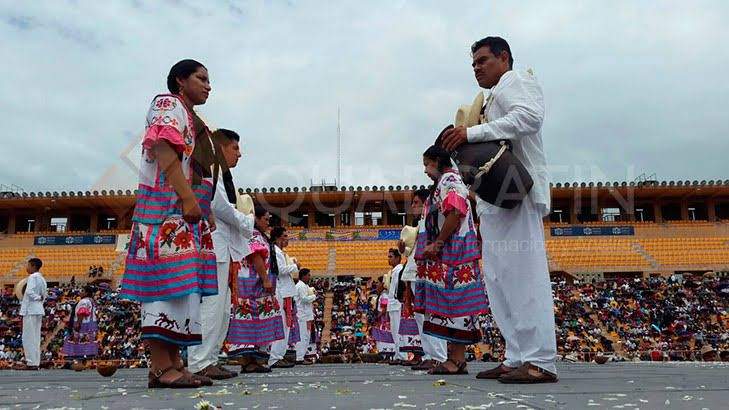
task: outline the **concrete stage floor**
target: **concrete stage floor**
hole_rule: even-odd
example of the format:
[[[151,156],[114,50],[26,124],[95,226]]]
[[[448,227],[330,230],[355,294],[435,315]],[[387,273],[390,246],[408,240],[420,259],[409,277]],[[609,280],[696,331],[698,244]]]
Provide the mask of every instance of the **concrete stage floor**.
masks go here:
[[[172,390],[150,390],[146,388],[147,369],[121,369],[111,378],[103,378],[94,371],[46,370],[36,372],[0,371],[0,409],[49,409],[193,409],[196,403],[206,400],[222,409],[405,409],[409,408],[452,409],[518,408],[549,409],[636,409],[729,409],[729,363],[647,363],[559,364],[561,381],[556,384],[534,385],[504,385],[497,382],[476,380],[475,373],[493,364],[471,362],[469,366],[470,375],[438,377],[400,367],[366,364],[301,366],[264,375],[245,375],[202,389]]]

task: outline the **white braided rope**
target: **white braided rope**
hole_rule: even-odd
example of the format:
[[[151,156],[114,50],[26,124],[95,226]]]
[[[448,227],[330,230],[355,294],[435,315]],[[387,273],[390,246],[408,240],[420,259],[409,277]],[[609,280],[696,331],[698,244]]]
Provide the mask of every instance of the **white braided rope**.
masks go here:
[[[489,172],[494,163],[501,157],[508,147],[504,141],[500,141],[501,147],[495,156],[488,161],[482,166],[478,168],[479,171],[474,178],[478,178],[485,174]]]

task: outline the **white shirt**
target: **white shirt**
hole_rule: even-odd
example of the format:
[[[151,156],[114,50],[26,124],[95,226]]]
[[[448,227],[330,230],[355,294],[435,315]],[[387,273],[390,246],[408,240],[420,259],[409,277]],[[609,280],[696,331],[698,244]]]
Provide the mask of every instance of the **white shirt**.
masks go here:
[[[294,298],[296,305],[299,319],[307,321],[314,320],[313,307],[312,303],[316,299],[316,295],[309,295],[309,285],[300,280],[295,284],[296,294]]]
[[[467,128],[467,138],[469,143],[507,139],[511,142],[514,155],[522,161],[533,180],[534,184],[529,194],[535,203],[543,207],[540,211],[546,216],[550,211],[550,199],[549,176],[547,171],[541,133],[545,112],[545,108],[542,90],[535,77],[528,72],[511,70],[505,73],[500,79],[497,85],[492,88],[485,113],[488,122]],[[477,197],[477,207],[479,215],[491,205]]]
[[[216,225],[216,229],[212,234],[213,243],[217,262],[240,261],[251,253],[248,244],[253,232],[254,226],[254,219],[253,215],[246,215],[237,210],[234,205],[229,202],[225,189],[222,177],[217,181],[215,194],[211,205],[214,215]]]
[[[297,290],[293,280],[294,274],[298,272],[298,267],[294,264],[287,264],[285,252],[275,244],[275,249],[279,272],[277,279],[276,290],[277,295],[282,298],[291,297],[295,297]]]
[[[33,315],[44,315],[44,310],[43,303],[47,297],[47,285],[44,278],[39,271],[29,275],[26,285],[26,289],[21,302],[20,311],[20,316]]]
[[[401,310],[401,302],[397,298],[397,292],[398,284],[400,277],[400,273],[403,268],[403,264],[399,264],[391,270],[391,278],[388,290],[388,306],[387,308],[388,312],[393,311],[397,311]]]

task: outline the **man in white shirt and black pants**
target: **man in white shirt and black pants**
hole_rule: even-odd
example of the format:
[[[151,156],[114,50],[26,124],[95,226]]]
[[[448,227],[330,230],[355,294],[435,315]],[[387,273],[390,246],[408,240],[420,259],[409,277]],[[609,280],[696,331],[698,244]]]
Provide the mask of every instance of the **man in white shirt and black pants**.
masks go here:
[[[229,168],[235,167],[241,156],[239,142],[240,138],[237,133],[224,129],[218,129],[212,135],[220,161],[227,165],[217,182],[211,208],[215,218],[216,228],[212,234],[213,243],[217,262],[218,284],[218,295],[203,298],[201,306],[202,332],[202,345],[188,347],[188,369],[198,375],[218,380],[231,378],[237,376],[236,372],[229,371],[218,364],[218,357],[227,334],[231,312],[231,295],[229,284],[231,261],[240,261],[250,253],[247,239],[252,236],[254,221],[253,215],[247,215],[240,212],[235,208],[237,195]]]
[[[268,365],[272,368],[289,368],[295,365],[284,359],[289,343],[289,336],[295,322],[298,322],[298,318],[294,316],[293,303],[297,290],[293,279],[299,271],[300,267],[298,263],[292,259],[288,258],[284,250],[288,245],[289,239],[286,228],[278,226],[271,229],[270,239],[274,246],[278,268],[278,274],[276,286],[276,297],[279,303],[283,317],[284,333],[284,338],[276,341],[272,343]]]
[[[500,37],[488,37],[474,43],[471,48],[473,70],[479,86],[490,90],[483,112],[481,123],[467,128],[457,127],[444,134],[443,147],[450,152],[465,143],[507,140],[512,144],[512,152],[525,166],[534,183],[527,197],[513,209],[500,208],[476,198],[483,248],[484,277],[492,314],[506,342],[505,361],[496,368],[479,373],[478,379],[496,379],[504,383],[545,383],[557,381],[555,327],[551,287],[545,248],[542,218],[550,212],[550,187],[541,135],[545,106],[541,87],[531,72],[513,70],[513,57],[508,43]]]
[[[27,264],[26,270],[29,275],[21,303],[20,310],[20,314],[23,318],[22,327],[22,342],[26,363],[13,367],[18,370],[39,370],[41,354],[40,350],[42,321],[44,316],[44,308],[43,303],[47,297],[47,284],[40,270],[42,266],[42,261],[37,258],[31,258]]]
[[[311,278],[310,269],[304,268],[299,271],[296,287],[295,303],[297,308],[300,331],[300,341],[296,343],[295,347],[296,351],[296,364],[310,365],[314,363],[306,359],[306,354],[311,342],[311,337],[314,318],[313,307],[313,303],[316,299],[316,294],[310,291],[309,282]]]

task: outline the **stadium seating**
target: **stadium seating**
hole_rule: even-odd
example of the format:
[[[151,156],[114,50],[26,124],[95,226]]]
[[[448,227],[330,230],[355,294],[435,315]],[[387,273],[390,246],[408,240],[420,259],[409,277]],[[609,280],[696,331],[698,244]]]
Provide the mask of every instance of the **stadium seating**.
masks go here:
[[[630,268],[624,270],[643,270],[650,267],[650,262],[633,248],[632,239],[628,239],[608,237],[583,237],[579,238],[563,238],[546,240],[546,246],[548,255],[551,261],[556,263],[561,268],[567,270],[592,270],[607,269]]]
[[[308,268],[317,273],[327,271],[329,258],[329,243],[322,241],[299,241],[291,240],[286,250],[289,255],[296,258],[300,263],[302,267]]]
[[[336,263],[337,273],[342,274],[352,273],[360,271],[368,271],[381,274],[390,269],[387,260],[387,251],[398,244],[394,241],[343,241],[341,242],[335,242],[336,256]]]

